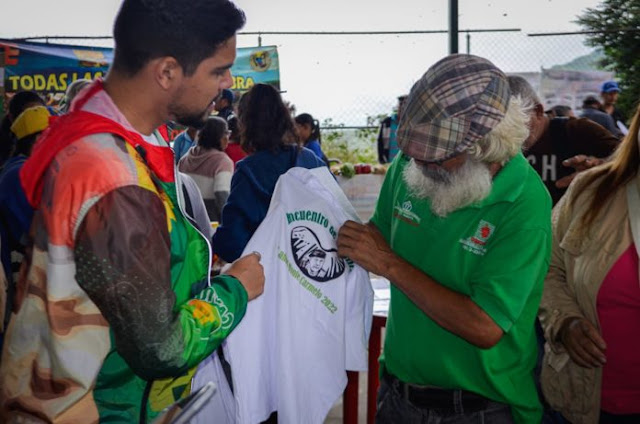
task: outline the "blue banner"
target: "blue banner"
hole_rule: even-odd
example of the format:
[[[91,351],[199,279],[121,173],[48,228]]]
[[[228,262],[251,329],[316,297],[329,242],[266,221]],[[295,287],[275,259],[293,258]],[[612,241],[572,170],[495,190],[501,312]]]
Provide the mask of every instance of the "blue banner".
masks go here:
[[[45,94],[59,94],[64,93],[71,82],[81,78],[92,79],[105,75],[113,58],[112,49],[61,45],[0,40],[0,47],[4,54],[4,90],[7,94],[23,90],[33,90]]]
[[[45,94],[63,94],[70,83],[79,78],[92,79],[106,75],[109,66],[113,59],[113,49],[28,42],[17,42],[0,39],[0,53],[4,53],[4,90],[7,94],[23,90],[32,90]],[[247,90],[257,83],[270,84],[280,91],[279,60],[276,46],[266,46],[263,47],[238,48],[236,60],[231,70],[234,82],[232,90],[242,92]]]
[[[280,91],[279,59],[276,45],[260,47],[242,48],[238,48],[236,60],[231,70],[234,80],[234,84],[231,90],[242,92],[247,90],[257,83],[270,84]]]

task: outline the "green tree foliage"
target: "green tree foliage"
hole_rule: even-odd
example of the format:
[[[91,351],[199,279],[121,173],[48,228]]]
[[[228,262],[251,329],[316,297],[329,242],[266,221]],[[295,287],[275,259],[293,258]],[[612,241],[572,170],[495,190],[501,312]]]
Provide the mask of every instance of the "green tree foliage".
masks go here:
[[[329,159],[336,159],[344,163],[377,163],[377,139],[380,116],[374,117],[367,117],[367,126],[372,128],[351,129],[343,128],[345,124],[335,124],[331,119],[327,119],[322,122],[321,127],[331,127],[331,129],[322,130],[322,150]]]
[[[605,0],[595,8],[588,8],[583,14],[578,17],[577,21],[585,30],[594,32],[587,35],[588,45],[600,47],[604,50],[605,57],[602,64],[607,69],[615,72],[620,81],[621,91],[618,102],[619,106],[629,117],[633,113],[640,97],[640,0]]]

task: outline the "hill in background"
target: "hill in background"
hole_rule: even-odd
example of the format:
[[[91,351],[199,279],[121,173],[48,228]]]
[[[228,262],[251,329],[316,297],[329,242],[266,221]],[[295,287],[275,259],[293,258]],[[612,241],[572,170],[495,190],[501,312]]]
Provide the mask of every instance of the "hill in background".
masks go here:
[[[602,71],[606,70],[600,64],[605,56],[601,49],[597,49],[590,54],[578,57],[567,63],[553,66],[549,69],[558,70],[589,71],[593,71],[595,70]]]

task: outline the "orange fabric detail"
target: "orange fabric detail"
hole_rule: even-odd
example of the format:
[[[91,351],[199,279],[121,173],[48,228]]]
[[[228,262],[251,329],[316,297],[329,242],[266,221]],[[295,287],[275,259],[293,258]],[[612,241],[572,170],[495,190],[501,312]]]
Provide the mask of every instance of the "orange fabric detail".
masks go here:
[[[113,148],[102,149],[90,139],[84,139],[66,149],[54,159],[50,178],[55,179],[56,183],[52,188],[53,192],[46,196],[52,201],[42,204],[41,208],[49,234],[49,241],[55,245],[74,246],[74,233],[82,208],[90,205],[86,204],[93,198],[98,198],[115,188],[130,184],[137,184],[137,179],[132,168],[127,166],[117,154]]]
[[[141,146],[145,152],[144,160],[162,182],[175,182],[173,151],[167,146],[155,146],[148,143],[136,132],[128,130],[118,123],[100,115],[80,110],[75,110],[68,114],[60,117],[51,123],[36,143],[31,156],[25,163],[20,172],[20,179],[29,203],[35,208],[39,208],[43,188],[42,184],[44,175],[58,154],[63,150],[80,139],[94,134],[109,133],[121,138],[134,147]],[[103,83],[99,80],[81,100],[76,107],[80,109],[85,102],[103,88]]]

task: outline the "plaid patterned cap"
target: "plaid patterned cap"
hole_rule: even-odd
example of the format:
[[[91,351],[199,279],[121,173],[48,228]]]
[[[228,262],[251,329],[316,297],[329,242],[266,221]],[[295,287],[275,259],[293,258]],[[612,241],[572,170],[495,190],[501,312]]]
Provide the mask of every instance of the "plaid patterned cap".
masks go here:
[[[489,132],[505,117],[510,96],[510,91],[506,75],[488,60],[473,55],[457,54],[448,56],[432,66],[412,88],[406,103],[397,133],[397,141],[400,148],[404,153],[416,159],[429,162],[445,160],[465,151]]]

